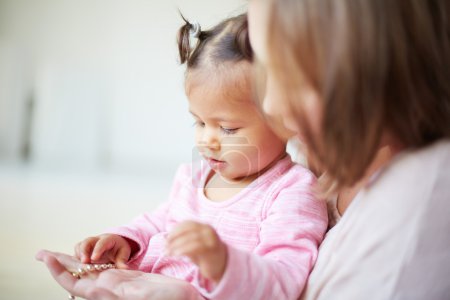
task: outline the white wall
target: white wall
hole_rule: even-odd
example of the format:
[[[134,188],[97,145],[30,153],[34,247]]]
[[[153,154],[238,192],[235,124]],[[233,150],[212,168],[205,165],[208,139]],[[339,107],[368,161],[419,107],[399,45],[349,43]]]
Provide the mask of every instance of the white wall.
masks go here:
[[[205,28],[228,16],[245,10],[246,1],[166,0],[0,0],[0,160],[17,160],[24,140],[26,119],[26,103],[31,97],[35,102],[31,135],[31,162],[45,167],[62,168],[147,170],[164,167],[172,171],[181,162],[190,160],[193,146],[191,124],[182,84],[184,68],[178,65],[175,38],[177,29],[182,23],[178,13],[178,8],[190,19],[199,21]]]

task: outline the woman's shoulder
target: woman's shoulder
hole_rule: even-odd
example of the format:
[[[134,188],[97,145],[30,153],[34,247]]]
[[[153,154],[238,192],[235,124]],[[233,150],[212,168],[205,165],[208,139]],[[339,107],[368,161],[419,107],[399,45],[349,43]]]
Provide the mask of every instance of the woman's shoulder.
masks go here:
[[[341,295],[339,299],[359,299],[368,294],[379,299],[443,299],[438,296],[448,289],[448,285],[442,281],[450,265],[448,250],[450,246],[450,236],[448,232],[450,225],[450,202],[448,198],[450,193],[450,141],[443,140],[421,149],[409,150],[399,155],[372,180],[370,184],[357,195],[337,225],[330,230],[321,247],[319,258],[311,275],[309,285],[304,299],[312,299],[316,293],[320,293],[322,299],[328,299],[337,294]],[[355,284],[349,285],[337,284],[345,280],[350,280]],[[387,288],[379,289],[379,285]]]
[[[376,177],[375,186],[390,188],[394,186],[398,188],[403,186],[411,191],[420,190],[428,190],[432,187],[437,188],[443,188],[450,191],[450,171],[450,140],[442,140],[420,149],[412,149],[400,154],[384,169]],[[380,183],[376,183],[379,179]],[[443,184],[438,186],[435,184]]]
[[[404,165],[409,164],[412,166],[417,165],[422,165],[428,168],[435,168],[439,169],[450,163],[450,139],[444,139],[435,142],[428,146],[421,148],[417,149],[413,149],[409,151],[405,151],[405,153],[399,157],[399,164],[403,163]]]

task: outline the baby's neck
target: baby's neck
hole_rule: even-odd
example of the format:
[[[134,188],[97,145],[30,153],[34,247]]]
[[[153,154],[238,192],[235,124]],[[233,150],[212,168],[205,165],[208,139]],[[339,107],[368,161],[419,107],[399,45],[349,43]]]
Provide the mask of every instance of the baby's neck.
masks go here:
[[[227,200],[233,197],[263,174],[274,166],[277,162],[286,157],[287,153],[284,152],[278,156],[268,165],[264,169],[260,170],[256,173],[251,175],[244,178],[236,179],[232,180],[226,179],[216,173],[212,170],[207,179],[204,188],[204,194],[208,199],[212,201],[219,202]]]
[[[219,202],[227,200],[231,198],[237,194],[243,189],[247,187],[253,180],[249,181],[250,180],[245,179],[241,181],[229,181],[225,179],[221,176],[213,172],[211,176],[204,188],[204,193],[206,197],[210,200],[215,202]]]

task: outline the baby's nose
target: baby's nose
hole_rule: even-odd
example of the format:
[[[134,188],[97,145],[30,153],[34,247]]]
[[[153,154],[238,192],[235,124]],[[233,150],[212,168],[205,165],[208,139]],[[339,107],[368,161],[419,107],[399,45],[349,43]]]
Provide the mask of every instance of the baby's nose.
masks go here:
[[[203,145],[200,145],[207,148],[211,151],[219,151],[220,149],[220,140],[216,133],[212,130],[205,130],[205,132],[204,132],[201,144]]]

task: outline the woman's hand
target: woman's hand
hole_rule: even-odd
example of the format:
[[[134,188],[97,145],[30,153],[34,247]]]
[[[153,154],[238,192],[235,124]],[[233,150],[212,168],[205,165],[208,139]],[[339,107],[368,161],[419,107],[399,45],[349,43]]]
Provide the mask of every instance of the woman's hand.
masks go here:
[[[131,299],[142,300],[146,299],[159,300],[176,300],[183,299],[192,300],[203,299],[195,289],[188,283],[184,281],[163,276],[156,274],[151,274],[138,271],[128,270],[110,269],[100,272],[93,272],[83,276],[79,279],[73,276],[68,270],[76,270],[83,264],[74,257],[60,253],[41,250],[36,256],[37,259],[45,263],[54,279],[65,289],[72,295],[84,298],[90,300],[120,300]]]
[[[216,282],[219,282],[225,271],[227,259],[227,247],[220,239],[214,228],[209,225],[191,221],[186,221],[177,225],[173,231],[168,235],[167,242],[167,248],[169,255],[182,256],[187,256],[198,266],[201,274],[206,278],[211,279]]]
[[[122,269],[128,268],[126,264],[129,259],[131,252],[131,247],[127,240],[119,235],[111,234],[104,234],[98,236],[86,238],[75,246],[75,257],[84,263],[107,263],[112,262],[116,264],[117,268]]]

